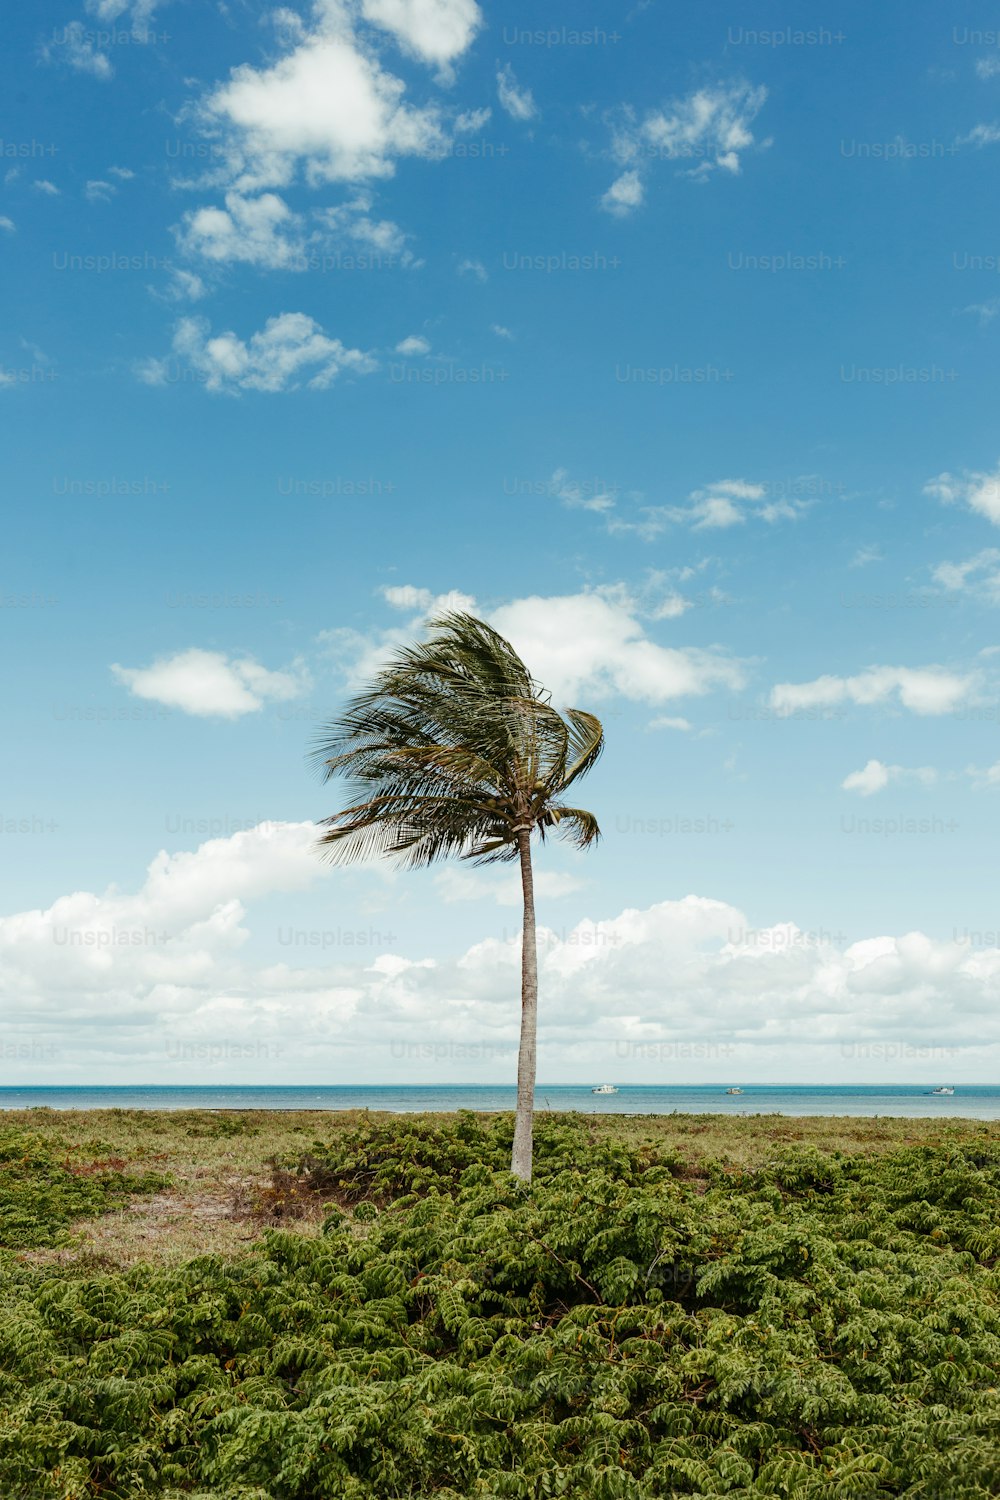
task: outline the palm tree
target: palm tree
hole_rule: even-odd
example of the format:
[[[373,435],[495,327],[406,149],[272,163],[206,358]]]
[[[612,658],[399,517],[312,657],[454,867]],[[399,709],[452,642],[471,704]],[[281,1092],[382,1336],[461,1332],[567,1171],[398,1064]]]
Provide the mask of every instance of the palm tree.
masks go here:
[[[531,850],[531,833],[553,830],[583,849],[601,837],[595,816],[560,800],[567,789],[593,766],[603,750],[603,728],[596,716],[573,708],[559,714],[511,645],[489,625],[467,613],[449,612],[429,622],[433,634],[424,642],[398,649],[367,689],[351,700],[337,718],[322,730],[314,754],[327,780],[340,774],[348,778],[351,806],[322,822],[321,853],[339,863],[386,854],[407,868],[422,867],[453,854],[477,864],[519,860],[523,896],[522,999],[516,1115],[511,1172],[530,1182],[537,1025],[537,955]]]

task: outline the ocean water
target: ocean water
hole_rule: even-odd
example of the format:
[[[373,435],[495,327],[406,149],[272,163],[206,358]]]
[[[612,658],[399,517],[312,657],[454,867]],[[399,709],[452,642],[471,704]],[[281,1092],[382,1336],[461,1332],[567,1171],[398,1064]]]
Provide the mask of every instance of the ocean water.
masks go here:
[[[1000,1086],[956,1086],[954,1096],[931,1096],[931,1084],[888,1087],[746,1086],[741,1095],[727,1095],[723,1085],[682,1087],[620,1086],[617,1095],[593,1095],[590,1086],[539,1085],[535,1095],[538,1110],[573,1110],[605,1114],[719,1113],[729,1115],[778,1114],[784,1115],[946,1117],[1000,1120]],[[0,1087],[0,1109],[101,1109],[332,1110],[363,1109],[393,1112],[476,1110],[483,1111],[513,1110],[516,1096],[513,1086],[218,1086],[137,1086],[113,1087]]]

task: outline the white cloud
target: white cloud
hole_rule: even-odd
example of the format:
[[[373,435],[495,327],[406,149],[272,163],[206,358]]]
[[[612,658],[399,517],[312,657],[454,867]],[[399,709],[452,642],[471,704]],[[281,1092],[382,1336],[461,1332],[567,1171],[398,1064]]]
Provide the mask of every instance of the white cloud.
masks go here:
[[[987,768],[981,769],[973,765],[966,768],[965,774],[972,780],[974,788],[978,790],[989,789],[994,789],[1000,785],[1000,760]]]
[[[810,507],[811,501],[782,493],[771,499],[768,485],[740,479],[723,479],[692,491],[683,504],[640,508],[638,520],[616,517],[609,520],[609,530],[615,533],[639,535],[643,540],[652,540],[673,525],[687,526],[696,531],[725,530],[754,520],[773,525],[780,521],[797,519]]]
[[[268,320],[263,329],[244,341],[231,331],[212,336],[207,320],[191,317],[180,320],[173,341],[174,359],[192,369],[210,392],[234,393],[243,390],[278,392],[297,388],[302,378],[310,389],[325,389],[343,372],[366,375],[378,367],[371,355],[344,346],[339,340],[330,338],[312,318],[302,313],[284,313]],[[171,360],[152,359],[138,366],[139,378],[148,384],[161,385],[172,379]]]
[[[883,560],[883,555],[880,548],[876,545],[868,545],[858,549],[848,565],[852,568],[860,568]]]
[[[175,235],[183,252],[220,264],[247,263],[266,269],[301,272],[311,269],[335,251],[372,254],[397,260],[405,267],[419,268],[422,264],[407,246],[407,236],[394,221],[372,218],[372,194],[362,190],[340,204],[313,211],[311,228],[305,216],[291,210],[280,195],[267,191],[253,198],[232,190],[225,195],[225,206],[209,205],[185,213]]]
[[[391,608],[411,614],[406,625],[368,634],[349,627],[340,627],[322,632],[318,638],[320,645],[342,673],[346,683],[352,689],[365,685],[382,666],[395,649],[410,642],[427,620],[442,613],[456,611],[475,613],[478,605],[473,597],[456,590],[436,595],[429,590],[411,585],[381,586],[379,592]]]
[[[598,480],[577,481],[572,479],[565,468],[561,467],[554,471],[548,483],[548,492],[569,508],[579,508],[602,513],[615,507],[617,493],[615,489]]]
[[[954,711],[973,696],[979,685],[979,674],[958,674],[936,666],[914,669],[902,667],[877,666],[850,677],[827,675],[805,683],[780,683],[773,688],[770,697],[771,706],[781,715],[851,703],[867,706],[888,702],[897,697],[902,706],[919,715],[940,715]]]
[[[122,181],[127,181],[135,178],[135,173],[131,169],[115,166],[111,166],[108,170],[108,174],[114,176]]]
[[[602,196],[601,205],[609,212],[622,218],[630,213],[644,201],[644,186],[639,172],[633,169],[622,173],[611,185]]]
[[[652,613],[652,619],[670,619],[679,618],[693,606],[693,601],[675,592],[668,595],[662,600]]]
[[[857,792],[867,797],[888,786],[890,778],[888,767],[876,759],[871,759],[865,765],[863,769],[849,774],[841,784],[843,789]]]
[[[870,759],[861,770],[849,774],[841,784],[843,789],[856,792],[863,796],[870,796],[884,789],[892,782],[915,781],[925,786],[933,785],[937,778],[937,772],[931,767],[909,768],[896,765],[887,765],[876,759]]]
[[[252,940],[266,924],[251,909],[275,893],[299,893],[322,880],[338,893],[357,883],[357,872],[333,872],[316,857],[314,824],[273,822],[207,842],[192,852],[158,853],[138,890],[76,891],[47,907],[0,918],[0,993],[9,1041],[49,1039],[60,1050],[51,1072],[64,1081],[164,1081],[166,1041],[231,1048],[250,1039],[283,1048],[279,1061],[234,1066],[265,1082],[308,1080],[349,1058],[356,1081],[414,1081],[408,1042],[477,1043],[489,1079],[513,1080],[518,1030],[519,946],[517,904],[510,904],[512,931],[435,961],[390,950],[393,936],[364,931],[357,949],[344,948],[342,918],[330,921],[332,949],[284,945],[279,961],[252,957]],[[664,1055],[684,1058],[685,1082],[719,1082],[719,1046],[733,1047],[725,1067],[743,1081],[857,1081],[869,1046],[872,1082],[884,1081],[888,1048],[959,1048],[948,1074],[973,1080],[1000,1057],[1000,950],[932,940],[921,932],[874,936],[849,944],[839,935],[804,931],[786,918],[755,928],[742,911],[722,901],[691,895],[539,933],[541,1069],[554,1082],[606,1076],[612,1056],[619,1081],[661,1081]],[[442,887],[455,899],[495,898],[502,884],[456,864],[442,869]],[[925,1071],[919,1061],[894,1065],[899,1082]],[[454,1062],[453,1082],[470,1081],[467,1056]],[[712,1042],[703,1065],[680,1049]],[[233,1082],[231,1054],[214,1072]],[[177,1075],[191,1080],[190,1062]]]
[[[548,688],[559,703],[580,705],[616,694],[639,701],[658,703],[682,696],[698,696],[719,688],[737,689],[744,684],[743,666],[718,647],[663,647],[648,638],[638,618],[635,604],[621,591],[610,589],[565,596],[524,598],[504,605],[490,613],[490,622],[514,644],[535,676]]]
[[[84,195],[88,201],[105,203],[110,202],[117,192],[116,186],[104,180],[90,180],[85,183]]]
[[[410,335],[399,342],[395,347],[395,352],[407,356],[427,355],[432,347],[427,339],[418,335]]]
[[[6,216],[0,216],[0,230],[9,233],[15,232],[16,226],[13,220]]]
[[[676,648],[661,646],[648,638],[641,623],[639,606],[622,584],[575,595],[518,599],[484,612],[472,597],[457,592],[433,596],[426,589],[404,585],[382,587],[381,594],[395,608],[415,612],[408,625],[371,635],[349,629],[325,631],[320,639],[353,687],[368,680],[395,647],[410,640],[428,618],[447,610],[478,612],[513,643],[536,678],[564,705],[582,705],[617,694],[637,701],[660,703],[680,696],[699,696],[718,688],[738,689],[744,683],[743,665],[717,646]]]
[[[488,273],[485,266],[481,261],[473,259],[464,259],[457,266],[457,275],[468,275],[482,282],[488,280]]]
[[[659,716],[650,721],[649,729],[672,729],[684,732],[690,731],[693,727],[690,721],[683,717]]]
[[[60,189],[53,183],[49,180],[43,179],[34,180],[33,186],[35,189],[49,196],[56,196],[60,195]]]
[[[495,323],[491,325],[491,331],[498,337],[508,340],[514,340],[514,333],[508,328],[502,325]]]
[[[939,475],[924,486],[924,494],[948,504],[962,503],[996,525],[1000,525],[1000,465],[994,471],[964,471],[959,477],[946,472]]]
[[[383,586],[380,591],[388,603],[394,608],[410,611],[427,612],[431,607],[433,596],[429,590],[409,585],[400,586]]]
[[[137,697],[160,703],[198,717],[236,718],[258,711],[269,701],[285,701],[300,696],[309,686],[309,678],[299,663],[285,671],[270,671],[251,658],[229,658],[222,653],[194,648],[157,660],[147,668],[127,668],[115,663],[111,669],[116,678]]]
[[[454,119],[453,124],[455,131],[459,133],[470,133],[482,130],[492,117],[492,111],[489,107],[486,107],[459,113]]]
[[[423,61],[436,65],[448,77],[452,63],[467,51],[482,23],[482,15],[474,0],[362,0],[361,11],[367,21],[392,33],[403,47]]]
[[[685,174],[700,179],[718,171],[739,174],[742,154],[757,144],[750,128],[767,98],[767,89],[739,83],[698,90],[640,118],[631,107],[621,110],[612,128],[612,154],[622,171],[601,202],[611,212],[623,216],[643,202],[644,177],[654,159],[695,162]]]
[[[958,137],[956,144],[961,145],[972,145],[979,148],[1000,142],[1000,124],[995,122],[991,124],[980,124],[973,128],[967,135]]]
[[[992,57],[983,57],[976,60],[975,67],[976,73],[980,78],[987,79],[996,76],[1000,73],[1000,58]]]
[[[256,198],[248,198],[231,191],[225,198],[225,208],[206,206],[185,214],[179,237],[182,248],[188,253],[221,263],[243,262],[269,269],[304,269],[307,258],[307,244],[301,216],[292,212],[281,197],[273,193],[264,193]]]
[[[530,89],[519,87],[511,65],[507,63],[497,70],[496,78],[499,102],[502,108],[516,121],[525,122],[535,117],[538,112]]]
[[[207,295],[208,289],[201,277],[190,271],[173,267],[170,280],[164,289],[146,288],[158,299],[171,302],[198,301]]]
[[[43,59],[48,62],[64,60],[74,70],[86,73],[103,81],[109,81],[114,75],[114,70],[107,55],[97,49],[81,21],[75,20],[63,25],[59,37],[42,45],[41,51]]]
[[[397,224],[390,220],[378,220],[371,217],[373,198],[369,192],[362,190],[340,205],[320,211],[317,216],[333,242],[363,247],[381,255],[398,257],[404,265],[417,267],[423,262],[417,262],[406,244],[407,236]]]
[[[131,30],[143,37],[152,20],[155,12],[165,0],[86,0],[85,10],[101,22],[115,22],[128,12]]]
[[[434,104],[416,107],[406,103],[404,82],[383,69],[375,50],[358,37],[345,6],[329,1],[316,5],[314,30],[288,29],[293,49],[268,68],[242,65],[204,101],[202,112],[207,129],[219,132],[235,185],[241,192],[290,184],[300,166],[311,184],[335,181],[359,182],[393,174],[395,160],[404,156],[441,157],[448,140],[440,109]],[[393,15],[400,37],[408,27],[410,42],[430,47],[442,15],[453,8],[442,0],[437,5],[410,0],[385,0],[372,6],[381,12],[381,26]],[[438,56],[455,55],[454,42],[436,44]],[[431,19],[424,28],[417,13]]]
[[[1000,549],[989,548],[983,550],[961,563],[943,562],[935,567],[932,574],[934,581],[950,592],[965,592],[993,604],[1000,604]]]

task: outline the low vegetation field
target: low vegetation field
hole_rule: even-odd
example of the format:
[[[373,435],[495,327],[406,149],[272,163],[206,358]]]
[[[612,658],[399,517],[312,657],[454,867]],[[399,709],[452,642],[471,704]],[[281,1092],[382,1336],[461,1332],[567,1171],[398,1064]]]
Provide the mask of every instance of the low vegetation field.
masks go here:
[[[509,1177],[510,1116],[30,1111],[0,1116],[0,1497],[4,1500],[210,1500],[611,1500],[726,1495],[735,1500],[981,1500],[1000,1495],[1000,1127],[963,1121],[542,1115],[537,1119],[535,1180],[529,1189]]]

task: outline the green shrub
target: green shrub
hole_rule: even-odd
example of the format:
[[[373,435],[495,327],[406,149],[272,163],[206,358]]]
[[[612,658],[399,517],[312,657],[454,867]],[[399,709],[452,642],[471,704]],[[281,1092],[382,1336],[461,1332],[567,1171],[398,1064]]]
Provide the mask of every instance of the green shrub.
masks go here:
[[[8,1249],[58,1245],[66,1240],[69,1223],[77,1218],[102,1214],[124,1203],[131,1194],[154,1191],[169,1181],[159,1173],[127,1173],[125,1162],[116,1158],[90,1159],[19,1129],[0,1129],[0,1248]]]
[[[995,1147],[914,1149],[869,1158],[790,1150],[753,1173],[713,1166],[707,1183],[679,1176],[671,1154],[622,1144],[578,1119],[540,1121],[537,1180],[527,1189],[504,1170],[510,1120],[401,1121],[360,1127],[341,1150],[316,1146],[300,1168],[343,1202],[319,1239],[272,1231],[242,1260],[205,1257],[178,1268],[83,1276],[15,1267],[4,1285],[0,1337],[0,1468],[6,1495],[42,1500],[208,1497],[218,1500],[614,1500],[723,1495],[740,1500],[982,1500],[1000,1494],[1000,1279],[993,1225],[1000,1221],[1000,1154]]]

